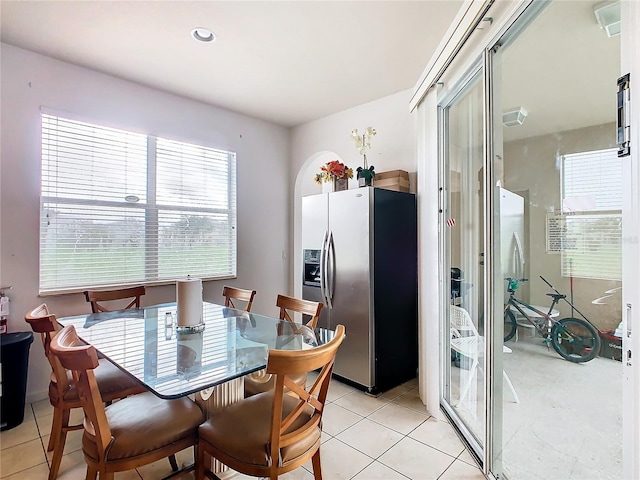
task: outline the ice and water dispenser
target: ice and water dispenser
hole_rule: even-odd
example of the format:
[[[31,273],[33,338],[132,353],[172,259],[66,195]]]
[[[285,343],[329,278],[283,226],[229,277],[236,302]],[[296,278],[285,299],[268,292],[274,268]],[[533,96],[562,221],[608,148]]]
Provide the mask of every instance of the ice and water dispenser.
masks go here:
[[[304,269],[303,286],[320,286],[320,250],[307,250],[309,249],[303,251],[304,260],[303,261]]]

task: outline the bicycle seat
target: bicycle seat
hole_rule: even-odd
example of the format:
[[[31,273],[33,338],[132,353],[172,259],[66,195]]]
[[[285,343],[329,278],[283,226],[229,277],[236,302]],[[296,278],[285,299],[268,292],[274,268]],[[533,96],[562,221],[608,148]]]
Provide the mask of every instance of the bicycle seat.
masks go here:
[[[550,293],[546,293],[546,295],[552,297],[555,301],[566,298],[566,295],[564,294],[558,294]]]

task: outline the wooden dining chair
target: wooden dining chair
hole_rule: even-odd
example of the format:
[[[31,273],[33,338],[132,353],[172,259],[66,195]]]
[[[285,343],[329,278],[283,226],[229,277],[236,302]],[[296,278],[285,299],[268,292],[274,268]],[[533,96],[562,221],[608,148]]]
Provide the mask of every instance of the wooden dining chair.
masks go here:
[[[63,367],[71,371],[85,414],[82,448],[87,467],[86,480],[95,480],[99,474],[100,480],[113,480],[115,472],[131,470],[167,457],[196,444],[198,427],[206,419],[198,405],[187,397],[169,400],[160,399],[150,391],[122,399],[106,407],[98,386],[95,372],[100,363],[94,347],[83,343],[79,338],[73,325],[69,325],[61,330],[51,341],[50,348],[52,354]]]
[[[336,353],[344,338],[345,330],[342,325],[338,325],[332,340],[324,345],[306,350],[269,350],[267,372],[275,378],[275,386],[273,390],[250,397],[223,408],[199,427],[196,466],[196,479],[202,480],[205,474],[209,475],[206,454],[212,456],[230,468],[245,475],[275,479],[280,475],[298,468],[311,458],[315,480],[322,480],[320,453],[322,418]],[[300,386],[291,378],[317,369],[322,369],[311,387]]]
[[[140,286],[109,290],[88,290],[83,292],[87,302],[91,303],[92,313],[104,312],[123,309],[136,308],[140,307],[141,296],[145,295],[146,290],[144,286]],[[129,303],[121,302],[117,303],[117,308],[113,302],[130,299]],[[102,302],[109,302],[110,307],[105,306]]]
[[[25,321],[29,323],[34,332],[40,333],[45,354],[52,368],[52,372],[49,387],[49,400],[54,409],[50,437],[46,451],[54,451],[50,466],[49,479],[54,480],[57,476],[68,432],[84,428],[82,424],[74,425],[69,425],[71,409],[81,408],[81,401],[71,375],[51,353],[50,344],[60,331],[60,327],[56,320],[56,316],[50,313],[46,304],[42,304],[26,314]],[[144,387],[106,359],[100,359],[94,374],[102,399],[108,402],[146,391]]]
[[[317,324],[320,313],[323,307],[322,303],[301,299],[294,297],[278,294],[275,306],[279,307],[279,319],[294,322],[294,316],[295,312],[302,314],[307,318],[306,325],[311,328],[315,328]],[[274,379],[263,370],[244,376],[244,395],[247,397],[270,390],[274,387]],[[294,381],[300,385],[304,386],[307,378],[306,371],[294,377]]]
[[[252,290],[242,289],[230,286],[224,286],[222,294],[225,299],[225,306],[239,310],[243,310],[247,312],[251,311],[253,300],[257,290]],[[244,308],[238,303],[236,306],[236,302],[245,302]]]
[[[311,328],[316,328],[319,317],[324,304],[322,303],[279,294],[277,297],[276,306],[280,309],[279,314],[279,318],[285,320],[294,321],[292,314],[295,312],[303,314],[304,323]]]

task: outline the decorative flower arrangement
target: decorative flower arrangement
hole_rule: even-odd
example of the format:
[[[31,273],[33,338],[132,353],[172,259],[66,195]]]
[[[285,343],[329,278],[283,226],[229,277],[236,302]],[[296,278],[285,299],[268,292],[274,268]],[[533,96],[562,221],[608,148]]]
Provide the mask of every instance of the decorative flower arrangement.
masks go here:
[[[373,127],[367,127],[365,131],[362,135],[359,134],[357,129],[355,129],[351,132],[351,136],[354,141],[356,147],[361,155],[363,155],[363,167],[357,167],[357,178],[359,181],[359,186],[369,186],[375,176],[374,166],[367,166],[366,150],[371,147],[370,141],[372,136],[375,136],[377,132]]]
[[[321,184],[324,182],[332,182],[335,180],[348,179],[353,178],[353,170],[338,160],[334,160],[329,162],[321,167],[321,172],[315,175],[315,183]]]

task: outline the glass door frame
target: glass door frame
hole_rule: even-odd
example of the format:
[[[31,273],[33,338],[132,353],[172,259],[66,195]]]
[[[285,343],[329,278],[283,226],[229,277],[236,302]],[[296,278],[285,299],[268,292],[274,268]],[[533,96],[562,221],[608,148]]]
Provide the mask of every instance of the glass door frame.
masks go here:
[[[434,308],[421,306],[422,341],[421,366],[426,373],[420,375],[421,395],[431,413],[437,416],[440,410],[451,416],[442,400],[444,357],[441,350],[437,356],[432,353],[437,347],[436,343],[448,334],[448,327],[443,333],[442,328],[447,289],[441,288],[451,272],[445,272],[442,234],[446,220],[442,214],[442,205],[444,194],[442,179],[443,148],[445,136],[442,131],[442,106],[440,92],[457,83],[466,70],[462,67],[483,56],[513,25],[519,16],[532,6],[533,0],[517,0],[512,4],[481,0],[471,0],[468,12],[459,15],[459,24],[455,30],[451,29],[419,79],[410,102],[410,107],[426,130],[418,132],[418,177],[421,194],[418,199],[420,208],[421,236],[426,241],[438,240],[438,257],[427,255],[421,261],[421,295],[440,300],[439,314],[440,336],[436,333],[424,316],[436,313]],[[640,199],[634,194],[640,187],[640,169],[638,165],[638,150],[640,143],[640,108],[631,109],[631,134],[632,146],[631,157],[627,157],[628,170],[623,213],[625,227],[624,236],[623,306],[636,304],[640,294],[637,274],[640,263],[640,248],[637,241],[637,233],[640,229]],[[638,447],[640,443],[640,365],[637,360],[631,365],[624,364],[623,421],[624,478],[640,478],[640,457]],[[636,86],[640,83],[640,3],[623,1],[621,5],[622,21],[621,48],[622,74],[630,72]],[[634,324],[633,335],[623,339],[624,353],[633,349],[636,357],[640,348],[640,308],[625,311],[624,320]],[[493,479],[491,461],[483,461],[483,471]],[[432,207],[437,200],[440,213],[432,212]],[[437,166],[432,164],[434,157],[438,158]],[[490,25],[482,20],[491,18]],[[438,281],[433,280],[437,269]],[[473,34],[474,42],[468,41]]]
[[[639,269],[640,261],[640,252],[638,244],[638,232],[640,232],[640,198],[634,193],[640,190],[639,150],[640,146],[640,111],[637,92],[635,92],[635,108],[631,106],[629,118],[631,127],[631,156],[620,158],[624,162],[623,221],[623,332],[622,351],[623,359],[623,407],[622,411],[623,427],[623,479],[640,479],[640,410],[640,363],[637,358],[640,353],[640,310],[638,306],[640,295]],[[640,8],[640,3],[633,1],[621,1],[621,75],[630,73],[632,90],[640,90]]]
[[[465,94],[481,76],[483,99],[486,93],[484,62],[479,57],[463,76],[456,82],[456,86],[442,97],[438,99],[438,141],[439,157],[442,161],[438,162],[438,173],[441,192],[441,208],[439,214],[440,235],[439,236],[440,278],[448,280],[442,284],[450,283],[451,252],[450,245],[451,239],[450,230],[444,227],[446,223],[446,214],[451,208],[450,195],[451,195],[449,151],[449,125],[447,112],[461,96]],[[449,391],[451,378],[450,339],[450,331],[448,306],[450,301],[448,288],[440,288],[440,295],[441,314],[440,323],[440,364],[444,367],[440,369],[440,405],[450,420],[462,434],[476,458],[480,463],[485,474],[489,472],[487,468],[486,453],[487,430],[489,413],[487,409],[487,379],[489,378],[486,362],[482,365],[483,371],[487,372],[484,378],[484,409],[487,413],[485,419],[483,445],[476,441],[475,436],[456,413],[454,407],[446,400],[445,393]],[[487,143],[485,130],[486,124],[486,105],[483,104],[483,143]],[[486,148],[483,144],[483,170],[486,171]],[[479,208],[484,212],[486,203],[484,197]],[[487,233],[483,227],[483,240],[486,240]]]
[[[494,166],[497,158],[495,149],[496,133],[500,131],[500,119],[495,118],[494,91],[496,84],[494,73],[494,54],[505,42],[515,38],[552,0],[523,2],[494,34],[464,74],[455,77],[455,87],[438,99],[438,164],[442,206],[439,213],[440,278],[445,279],[445,286],[450,276],[450,237],[446,228],[446,212],[450,206],[448,202],[449,189],[448,128],[445,112],[478,74],[482,74],[483,110],[483,133],[482,200],[481,209],[484,220],[482,227],[484,248],[484,296],[483,315],[485,320],[484,333],[486,339],[484,355],[484,406],[485,410],[484,445],[480,445],[466,426],[447,402],[444,395],[450,369],[447,357],[449,350],[449,337],[447,288],[441,288],[440,351],[441,374],[440,404],[445,413],[459,430],[479,460],[484,474],[496,479],[502,478],[503,469],[501,460],[503,435],[502,401],[503,397],[503,364],[502,360],[503,330],[502,326],[503,304],[503,289],[502,280],[497,284],[494,273],[501,270],[500,257],[494,253],[499,250],[499,240],[500,216],[496,207],[499,203],[499,192]],[[522,14],[527,15],[520,22]]]

